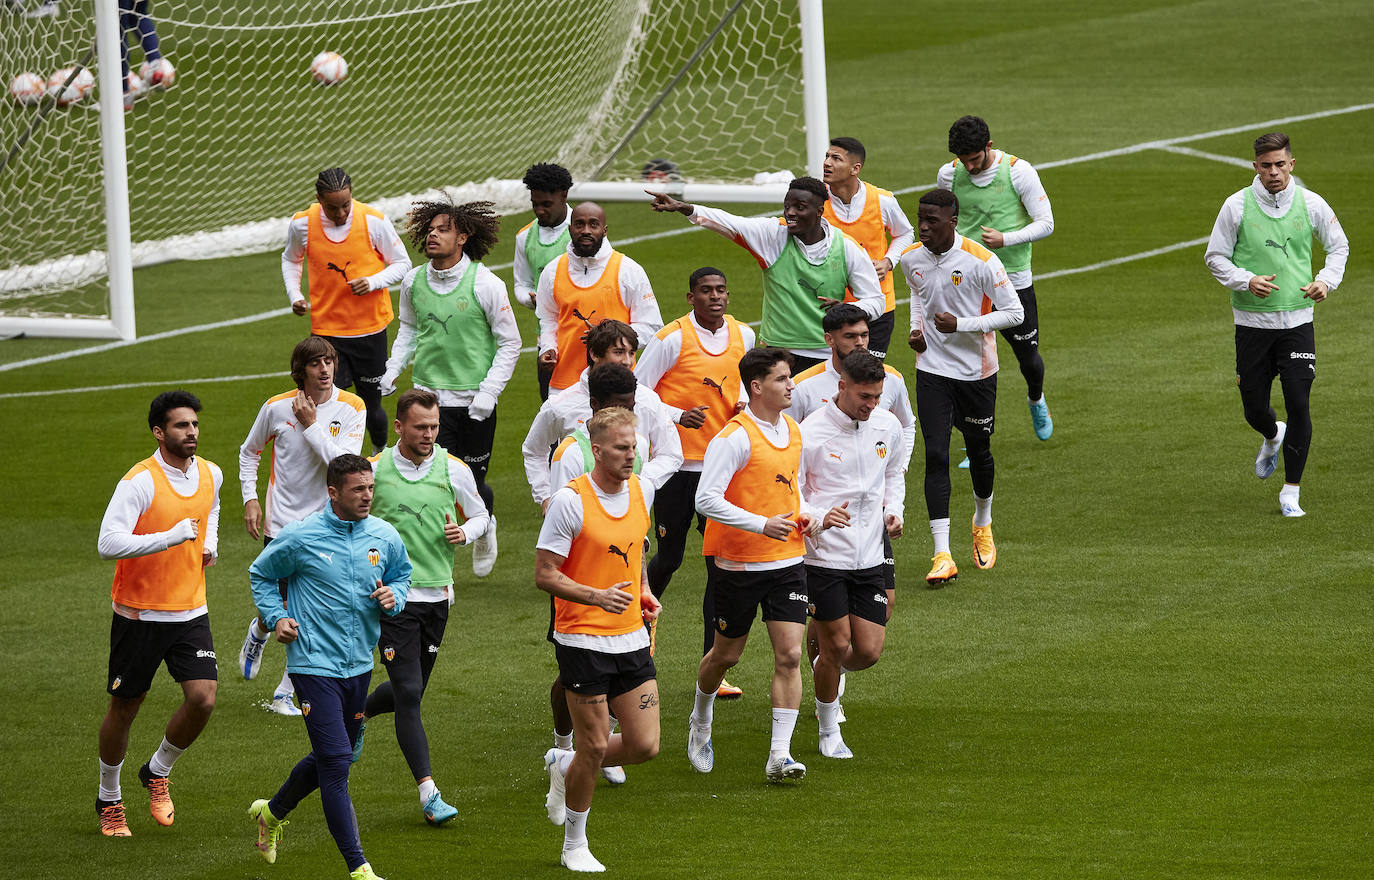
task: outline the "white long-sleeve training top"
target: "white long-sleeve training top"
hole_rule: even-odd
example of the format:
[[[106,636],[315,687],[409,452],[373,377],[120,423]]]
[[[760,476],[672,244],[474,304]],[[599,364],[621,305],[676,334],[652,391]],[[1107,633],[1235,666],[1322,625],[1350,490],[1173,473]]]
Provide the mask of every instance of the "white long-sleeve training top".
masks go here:
[[[1054,222],[1051,204],[1035,168],[1023,158],[1017,157],[1009,169],[1013,188],[1031,219],[1028,225],[1019,230],[1000,230],[1004,236],[1004,247],[1029,243],[1046,238],[1053,232]],[[1002,159],[1003,151],[993,149],[991,165],[976,175],[970,175],[970,179],[976,186],[986,186],[992,183]],[[952,191],[955,166],[960,160],[956,159],[941,166],[937,174],[937,188]],[[1032,269],[1009,275],[1015,289],[1024,290],[1033,284]]]
[[[942,254],[936,254],[918,242],[901,256],[901,268],[913,293],[911,308],[911,330],[922,330],[928,349],[916,357],[917,370],[959,380],[970,381],[988,377],[998,372],[995,331],[1019,325],[1024,319],[1024,309],[1000,261],[992,251],[956,233],[951,248]],[[954,314],[957,319],[956,331],[946,334],[936,329],[933,317],[942,312]]]
[[[1349,253],[1349,243],[1341,225],[1329,205],[1322,197],[1290,180],[1288,186],[1278,193],[1270,194],[1256,175],[1250,187],[1261,210],[1271,218],[1283,217],[1291,207],[1298,189],[1302,191],[1313,231],[1326,253],[1324,265],[1314,278],[1333,290],[1341,283]],[[1224,203],[1215,222],[1204,257],[1207,267],[1220,284],[1233,291],[1243,291],[1256,273],[1234,264],[1232,258],[1243,213],[1245,189],[1231,195]],[[1287,329],[1313,321],[1313,306],[1290,311],[1255,312],[1232,308],[1235,325],[1261,329]]]
[[[526,242],[528,236],[533,229],[540,244],[550,244],[560,237],[568,228],[571,220],[571,207],[565,211],[563,222],[551,227],[543,227],[536,219],[516,234],[513,262],[513,296],[520,305],[532,310],[535,304],[534,297],[539,279],[531,269],[526,252]]]
[[[810,415],[835,399],[841,375],[835,367],[833,356],[823,362],[819,371],[806,370],[796,378],[789,414],[800,423],[805,421]],[[883,391],[879,406],[896,416],[902,430],[903,448],[898,455],[904,469],[908,468],[914,448],[917,421],[903,376],[894,367],[884,364],[885,377]]]
[[[482,393],[498,398],[511,377],[518,362],[522,340],[507,294],[504,282],[484,265],[479,264],[474,283],[474,294],[485,315],[497,348],[491,367],[477,390],[431,389],[417,383],[415,387],[433,391],[442,407],[467,407],[477,394]],[[417,322],[411,296],[411,289],[417,273],[424,271],[430,287],[441,296],[458,287],[471,262],[465,254],[457,264],[447,269],[436,269],[428,262],[409,271],[401,283],[398,312],[399,324],[384,375],[384,384],[393,384],[414,357],[418,341]]]
[[[827,529],[814,538],[806,538],[805,563],[825,568],[855,570],[871,568],[884,562],[883,539],[886,513],[903,520],[905,490],[904,463],[899,453],[903,440],[902,427],[890,411],[877,407],[866,421],[857,421],[844,414],[832,400],[810,415],[801,425],[805,471],[803,485],[809,503],[826,510],[846,504],[850,520],[848,527]]]
[[[894,270],[902,251],[916,241],[914,229],[895,197],[885,194],[879,194],[879,209],[884,228],[887,230],[890,240],[885,256],[890,262]],[[859,186],[852,200],[846,203],[831,190],[829,203],[837,218],[843,223],[852,223],[858,220],[864,212],[868,196],[879,191],[876,187],[872,187],[860,180]]]
[[[385,288],[400,282],[411,269],[411,259],[389,218],[365,215],[370,244],[380,254],[387,265],[382,271],[367,277],[370,291]],[[287,240],[281,259],[281,271],[289,303],[293,305],[306,299],[301,290],[301,280],[303,275],[309,224],[308,217],[293,218],[289,224]],[[335,225],[325,213],[321,213],[321,226],[326,237],[337,244],[347,239],[354,217],[350,207],[350,215],[342,225]]]
[[[618,278],[621,301],[629,311],[629,323],[636,333],[642,350],[664,324],[649,280],[643,268],[627,255],[622,255]],[[538,281],[535,305],[535,312],[540,327],[537,347],[539,352],[557,348],[558,306],[553,291],[559,260],[555,259],[546,265]],[[613,252],[610,240],[605,238],[596,254],[588,258],[578,256],[569,244],[567,250],[569,276],[578,286],[588,287],[596,283],[604,274]]]

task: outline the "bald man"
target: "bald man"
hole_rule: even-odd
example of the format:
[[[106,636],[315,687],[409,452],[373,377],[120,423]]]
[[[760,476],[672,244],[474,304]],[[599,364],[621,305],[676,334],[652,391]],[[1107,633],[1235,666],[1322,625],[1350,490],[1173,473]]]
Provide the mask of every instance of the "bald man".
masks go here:
[[[607,238],[608,227],[604,210],[596,203],[584,202],[573,208],[569,226],[571,239],[566,252],[542,270],[535,296],[535,309],[540,327],[538,346],[540,364],[552,369],[550,388],[558,392],[577,383],[587,364],[584,336],[592,327],[609,317],[632,325],[643,349],[664,323],[648,277],[640,265],[612,247]]]

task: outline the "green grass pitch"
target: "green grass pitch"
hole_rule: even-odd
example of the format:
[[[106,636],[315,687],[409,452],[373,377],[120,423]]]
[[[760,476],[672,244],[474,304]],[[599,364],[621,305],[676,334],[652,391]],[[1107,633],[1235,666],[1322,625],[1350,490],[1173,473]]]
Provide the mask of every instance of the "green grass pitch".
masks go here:
[[[1277,512],[1278,479],[1260,483],[1250,471],[1257,439],[1240,417],[1227,296],[1204,269],[1200,243],[1088,272],[1052,274],[1206,237],[1223,198],[1250,181],[1247,169],[1157,148],[1056,165],[1056,161],[1217,130],[1239,130],[1185,144],[1202,153],[1244,158],[1265,123],[1369,102],[1371,6],[1346,0],[1239,6],[1219,0],[948,5],[864,2],[827,8],[831,131],[865,140],[871,159],[864,177],[903,194],[908,212],[943,160],[947,124],[969,111],[988,118],[997,144],[1039,165],[1056,213],[1056,234],[1035,246],[1044,356],[1056,434],[1047,444],[1033,439],[1014,362],[1003,346],[995,522],[1001,555],[993,572],[974,570],[965,526],[972,507],[967,476],[954,473],[954,551],[963,576],[941,592],[923,589],[930,546],[917,470],[909,481],[907,535],[897,543],[899,595],[883,661],[850,679],[845,733],[857,759],[834,763],[818,757],[808,682],[793,751],[811,770],[800,786],[766,787],[768,653],[760,631],[732,678],[746,696],[717,706],[715,773],[695,775],[683,756],[700,635],[701,561],[691,555],[669,591],[658,641],[663,753],[617,789],[599,786],[588,830],[596,853],[618,877],[1187,878],[1354,878],[1374,876],[1370,670],[1374,397],[1367,333],[1373,110],[1287,122],[1303,181],[1331,201],[1353,245],[1345,282],[1318,311],[1319,359],[1303,520],[1284,521]],[[0,508],[4,662],[0,786],[11,877],[292,878],[345,875],[314,797],[293,814],[275,867],[253,852],[247,804],[272,792],[308,747],[301,723],[259,709],[285,662],[273,644],[257,682],[242,682],[232,664],[252,610],[245,572],[257,549],[242,528],[235,454],[261,401],[288,386],[284,376],[213,383],[214,378],[280,372],[305,323],[287,316],[2,371],[0,420],[11,443]],[[556,668],[544,635],[547,601],[531,582],[538,512],[528,497],[517,449],[536,404],[532,359],[526,355],[501,402],[495,466],[502,557],[490,579],[473,581],[460,553],[457,607],[425,705],[436,779],[461,816],[442,830],[426,827],[388,719],[375,721],[350,784],[368,857],[383,877],[557,877],[561,833],[544,819],[541,755],[550,743],[547,690]],[[223,666],[216,715],[173,773],[178,822],[169,830],[153,824],[134,773],[155,747],[180,690],[160,675],[133,730],[123,779],[134,838],[103,840],[92,812],[113,567],[95,556],[97,525],[116,480],[154,447],[143,418],[155,391],[182,385],[202,395],[203,455],[225,467],[219,565],[209,571],[211,618]],[[135,273],[143,335],[258,313],[284,305],[276,253],[230,260],[157,266]],[[682,313],[690,269],[712,263],[729,273],[737,316],[758,318],[758,270],[744,251],[706,232],[627,244],[654,281],[666,319]],[[610,206],[613,241],[685,226],[637,204]],[[0,344],[0,367],[90,343],[24,339]],[[509,218],[495,263],[505,263],[521,217]],[[151,382],[154,386],[69,393],[71,389]]]

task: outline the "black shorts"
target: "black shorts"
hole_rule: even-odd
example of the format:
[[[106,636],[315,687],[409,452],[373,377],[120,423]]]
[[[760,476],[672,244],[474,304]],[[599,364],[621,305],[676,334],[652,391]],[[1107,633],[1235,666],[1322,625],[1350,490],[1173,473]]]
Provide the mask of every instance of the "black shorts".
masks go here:
[[[886,626],[888,600],[884,564],[862,570],[834,569],[805,565],[808,589],[811,600],[810,615],[818,621],[833,621],[851,615]]]
[[[107,685],[107,693],[125,699],[136,699],[148,691],[159,666],[165,661],[169,672],[175,681],[204,680],[217,681],[217,661],[214,649],[208,613],[188,621],[167,623],[133,620],[114,613],[112,617]]]
[[[1242,391],[1269,389],[1275,376],[1285,380],[1313,381],[1316,362],[1314,324],[1309,322],[1292,328],[1273,330],[1236,326],[1235,331],[1236,365],[1237,382]]]
[[[996,401],[996,374],[978,380],[957,380],[917,369],[916,381],[916,408],[922,436],[929,442],[931,438],[947,437],[951,428],[956,428],[967,437],[971,435],[984,440],[992,435],[994,430]]]
[[[868,322],[869,337],[868,342],[868,349],[871,353],[880,358],[885,358],[889,349],[895,322],[895,309],[885,313],[878,318]]]
[[[809,603],[804,565],[799,561],[793,565],[779,569],[763,571],[730,571],[715,565],[708,566],[708,583],[715,599],[715,614],[712,624],[716,632],[727,638],[741,638],[750,631],[757,610],[762,607],[762,619],[805,624]]]
[[[358,384],[364,384],[376,389],[380,387],[380,380],[385,372],[387,353],[387,335],[384,329],[373,334],[355,337],[326,337],[334,347],[338,356],[335,369],[334,386],[346,389]]]
[[[408,603],[398,615],[381,617],[378,647],[384,665],[388,667],[394,662],[420,662],[426,653],[437,654],[442,643],[449,612],[448,601]]]
[[[895,555],[891,539],[884,527],[883,536],[884,562],[882,566],[883,571],[884,589],[890,591],[894,591],[896,586],[895,575]]]
[[[656,670],[648,647],[625,653],[608,653],[582,648],[570,647],[555,642],[556,656],[560,671],[560,677],[566,690],[581,695],[606,695],[609,699],[633,691],[646,682],[656,678]]]

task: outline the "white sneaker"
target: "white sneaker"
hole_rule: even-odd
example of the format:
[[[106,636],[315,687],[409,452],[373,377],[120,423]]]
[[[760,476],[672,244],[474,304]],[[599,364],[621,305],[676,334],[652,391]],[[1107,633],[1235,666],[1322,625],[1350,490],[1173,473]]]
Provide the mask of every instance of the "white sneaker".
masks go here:
[[[1276,469],[1279,455],[1286,432],[1286,422],[1278,421],[1277,426],[1277,433],[1272,440],[1264,440],[1255,461],[1255,475],[1261,479],[1267,479]]]
[[[805,777],[806,770],[805,765],[794,760],[790,755],[784,754],[774,756],[770,754],[765,769],[767,779],[771,782],[778,782],[786,780],[799,780]]]
[[[247,634],[240,649],[238,660],[238,668],[245,680],[254,680],[259,673],[267,638],[259,639],[253,634],[258,619],[254,617],[250,622]]]
[[[689,733],[687,750],[690,764],[698,773],[711,773],[714,763],[714,755],[710,727],[700,728],[689,722]]]
[[[606,870],[604,865],[592,855],[588,845],[584,844],[572,850],[564,850],[561,855],[561,864],[573,871],[598,873]]]
[[[819,750],[821,755],[828,758],[841,759],[849,759],[854,757],[853,753],[844,742],[839,731],[829,734],[822,734],[819,739]]]
[[[277,714],[290,717],[301,716],[302,712],[295,704],[293,698],[295,694],[289,693],[275,693],[269,705],[269,710]]]
[[[1281,494],[1280,499],[1280,505],[1281,513],[1284,517],[1295,518],[1305,516],[1305,511],[1300,507],[1297,499],[1284,498]]]
[[[545,767],[550,779],[549,789],[546,798],[546,808],[549,820],[553,824],[557,826],[563,826],[566,820],[565,787],[564,773],[559,766],[559,760],[566,751],[554,748],[548,750],[544,757]],[[590,851],[586,853],[590,858]]]
[[[493,515],[490,520],[487,530],[474,541],[473,556],[473,574],[478,577],[484,577],[490,574],[495,564],[498,553],[498,548],[496,532],[497,522]]]
[[[609,784],[616,785],[621,785],[625,783],[627,779],[625,771],[621,766],[601,767],[601,775]]]

